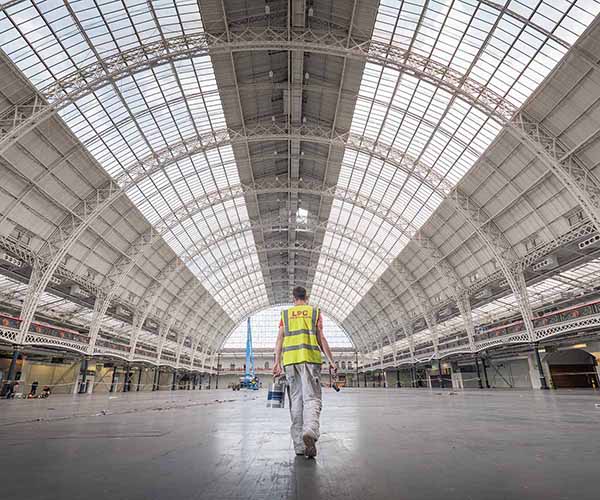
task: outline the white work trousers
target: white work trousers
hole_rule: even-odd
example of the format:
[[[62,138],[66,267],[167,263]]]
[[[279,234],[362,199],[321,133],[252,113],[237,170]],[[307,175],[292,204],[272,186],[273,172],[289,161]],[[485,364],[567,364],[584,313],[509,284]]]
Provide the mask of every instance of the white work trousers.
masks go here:
[[[311,432],[315,438],[319,439],[319,421],[322,405],[322,394],[320,380],[321,364],[300,363],[285,366],[285,372],[289,388],[291,424],[291,435],[296,452],[303,452],[304,446],[302,437],[304,433]]]

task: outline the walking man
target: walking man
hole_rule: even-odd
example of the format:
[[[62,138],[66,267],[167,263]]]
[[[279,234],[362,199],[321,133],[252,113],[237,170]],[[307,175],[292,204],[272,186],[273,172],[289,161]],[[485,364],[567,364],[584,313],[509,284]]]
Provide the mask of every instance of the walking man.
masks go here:
[[[304,455],[310,459],[317,455],[316,444],[319,437],[319,419],[322,406],[322,397],[320,381],[321,363],[321,350],[324,353],[335,374],[337,371],[329,345],[323,333],[323,319],[319,308],[307,304],[307,293],[304,287],[294,287],[293,292],[293,308],[282,311],[275,351],[275,362],[272,373],[278,377],[284,369],[289,387],[290,395],[291,434],[296,455]]]

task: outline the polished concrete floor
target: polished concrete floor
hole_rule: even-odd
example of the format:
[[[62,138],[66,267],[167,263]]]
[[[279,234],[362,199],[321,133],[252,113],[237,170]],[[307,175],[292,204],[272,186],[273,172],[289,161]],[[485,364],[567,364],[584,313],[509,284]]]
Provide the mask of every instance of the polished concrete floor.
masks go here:
[[[0,401],[0,499],[128,500],[175,499],[266,499],[355,500],[380,499],[596,499],[600,497],[600,406],[600,393],[588,392],[465,391],[392,389],[345,389],[338,393],[325,391],[318,459],[295,458],[288,434],[288,411],[265,408],[266,392],[191,391],[85,396],[54,396],[47,400]]]

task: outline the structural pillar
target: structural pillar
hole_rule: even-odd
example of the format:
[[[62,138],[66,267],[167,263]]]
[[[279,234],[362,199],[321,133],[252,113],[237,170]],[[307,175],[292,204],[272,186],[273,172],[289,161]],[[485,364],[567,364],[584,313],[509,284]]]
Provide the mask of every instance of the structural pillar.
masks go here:
[[[438,358],[437,362],[438,366],[438,375],[440,384],[440,388],[444,388],[445,387],[443,375],[442,373],[442,369],[441,360]]]
[[[117,371],[117,366],[114,366],[113,369],[111,385],[109,391],[110,392],[116,392],[116,387],[115,387]]]
[[[417,382],[416,369],[416,365],[414,362],[411,367],[411,383],[413,388],[417,388]]]
[[[171,390],[174,391],[176,390],[177,370],[173,372],[172,383]]]
[[[478,359],[478,355],[476,354],[474,358],[475,362],[477,377],[478,381],[478,385],[481,390],[483,387],[479,365]]]
[[[131,375],[130,366],[128,363],[126,366],[125,378],[124,383],[123,392],[129,392],[130,390],[130,381]]]
[[[15,382],[16,368],[17,361],[20,354],[19,348],[14,348],[9,369],[6,380],[3,386],[2,391],[2,396],[6,396],[12,388]]]
[[[142,376],[142,373],[143,371],[141,366],[139,369],[137,385],[136,390],[136,392],[139,392],[140,390],[141,380]]]
[[[159,367],[155,367],[153,376],[153,380],[152,391],[156,391],[157,389],[158,383],[157,378],[159,377]],[[157,376],[158,374],[158,377]]]
[[[487,370],[486,363],[486,357],[482,357],[482,363],[484,378],[485,383],[485,387],[489,389],[490,387]]]
[[[78,391],[79,394],[85,394],[87,391],[87,378],[88,364],[88,360],[85,356],[82,360],[80,369],[81,377],[79,386]]]
[[[217,356],[217,360],[216,375],[215,389],[218,389],[219,374],[220,368],[220,351]]]
[[[539,352],[538,344],[533,344],[539,375],[541,387],[542,390],[547,390],[549,389],[543,369],[541,358]]]
[[[397,387],[400,388],[401,388],[400,375],[400,371],[398,368],[396,373],[397,377]]]
[[[358,353],[359,352],[355,351],[355,365],[356,373],[357,387],[360,387],[359,368],[358,359]]]

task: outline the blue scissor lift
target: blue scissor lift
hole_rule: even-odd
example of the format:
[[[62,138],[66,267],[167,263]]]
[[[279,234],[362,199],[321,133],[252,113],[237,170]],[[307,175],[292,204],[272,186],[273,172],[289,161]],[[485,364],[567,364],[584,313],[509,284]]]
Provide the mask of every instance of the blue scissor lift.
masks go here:
[[[256,378],[254,363],[254,357],[252,345],[251,320],[249,317],[247,323],[247,332],[246,355],[246,368],[244,377],[241,377],[240,383],[240,387],[253,390],[259,390],[259,382],[257,376]]]

